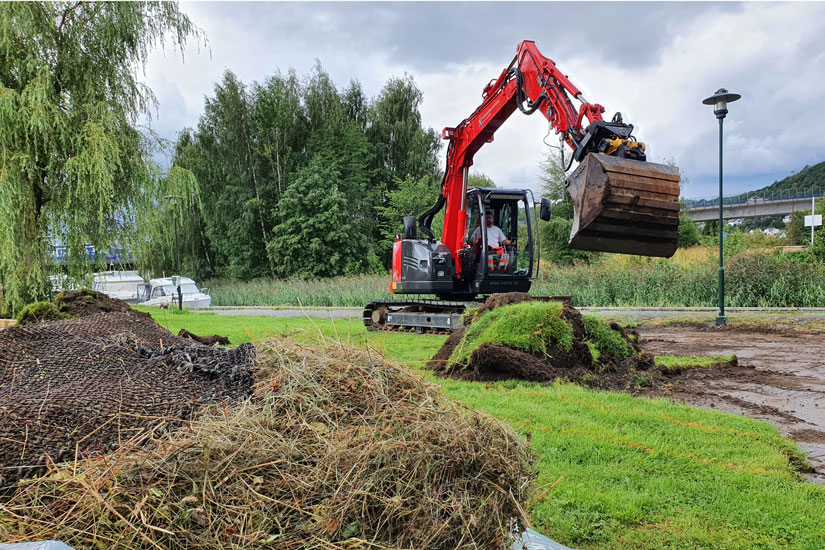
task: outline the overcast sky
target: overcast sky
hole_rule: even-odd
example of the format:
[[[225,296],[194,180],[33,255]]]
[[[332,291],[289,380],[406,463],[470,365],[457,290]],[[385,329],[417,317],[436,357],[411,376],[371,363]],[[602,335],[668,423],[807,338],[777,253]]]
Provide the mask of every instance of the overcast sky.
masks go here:
[[[648,160],[659,162],[673,157],[689,181],[682,193],[689,198],[718,194],[717,123],[710,108],[700,101],[722,87],[742,95],[725,120],[725,194],[759,188],[825,159],[825,116],[825,3],[491,2],[328,3],[316,2],[184,2],[180,6],[207,35],[208,46],[191,44],[182,55],[169,49],[152,54],[144,78],[161,103],[150,125],[165,138],[173,139],[183,127],[196,127],[205,100],[226,68],[232,70],[246,83],[294,68],[300,76],[308,74],[317,58],[340,89],[356,78],[370,97],[376,96],[389,77],[411,74],[423,93],[422,113],[424,124],[437,130],[458,124],[479,105],[483,86],[509,64],[521,39],[534,40],[544,55],[554,60],[591,102],[605,105],[607,120],[618,110],[636,127],[636,136],[648,146]],[[543,140],[548,130],[547,120],[538,113],[528,117],[517,111],[475,158],[474,169],[490,176],[499,186],[535,188],[538,165],[548,149]],[[558,144],[553,133],[547,143]]]

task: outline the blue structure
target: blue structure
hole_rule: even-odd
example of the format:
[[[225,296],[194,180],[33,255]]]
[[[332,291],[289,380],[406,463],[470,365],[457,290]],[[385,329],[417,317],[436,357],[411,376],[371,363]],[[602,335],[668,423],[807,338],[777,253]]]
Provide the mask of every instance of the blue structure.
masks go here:
[[[133,264],[134,260],[133,256],[128,252],[119,247],[111,247],[104,253],[98,253],[93,245],[85,245],[87,258],[91,261],[99,260],[98,255],[102,255],[106,264],[120,264],[129,265]],[[67,246],[53,246],[48,258],[58,264],[67,264],[69,253]]]

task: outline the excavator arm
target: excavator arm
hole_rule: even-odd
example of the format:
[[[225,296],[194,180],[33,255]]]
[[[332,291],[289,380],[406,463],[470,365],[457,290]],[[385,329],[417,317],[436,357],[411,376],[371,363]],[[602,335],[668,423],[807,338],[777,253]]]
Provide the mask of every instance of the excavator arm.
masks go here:
[[[566,183],[574,203],[575,217],[570,247],[582,249],[669,257],[675,251],[678,234],[678,209],[679,181],[678,168],[646,162],[645,147],[632,136],[633,125],[623,123],[620,113],[610,122],[602,120],[603,106],[586,101],[581,91],[559,70],[554,61],[543,56],[532,41],[523,41],[518,46],[516,56],[507,68],[484,88],[482,104],[455,128],[444,128],[443,138],[449,142],[441,196],[435,206],[420,216],[419,225],[426,236],[435,239],[430,228],[434,215],[446,206],[442,241],[450,250],[457,267],[457,276],[461,276],[457,252],[463,248],[467,229],[467,179],[474,155],[483,145],[492,141],[495,131],[517,110],[529,115],[539,111],[572,150],[572,159],[580,163]]]

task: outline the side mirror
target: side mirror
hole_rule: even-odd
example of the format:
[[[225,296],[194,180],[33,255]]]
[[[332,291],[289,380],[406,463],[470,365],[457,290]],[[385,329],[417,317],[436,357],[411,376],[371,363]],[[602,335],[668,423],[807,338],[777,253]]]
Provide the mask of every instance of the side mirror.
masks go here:
[[[549,221],[551,218],[551,204],[550,200],[546,198],[542,198],[540,202],[540,206],[539,217],[542,221]]]

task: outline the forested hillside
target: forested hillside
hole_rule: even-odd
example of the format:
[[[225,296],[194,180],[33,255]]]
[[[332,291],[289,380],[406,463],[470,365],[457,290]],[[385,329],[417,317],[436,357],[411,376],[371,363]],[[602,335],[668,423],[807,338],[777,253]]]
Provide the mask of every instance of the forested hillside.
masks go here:
[[[794,194],[810,192],[811,188],[825,190],[825,162],[821,162],[812,166],[806,166],[798,172],[781,180],[776,181],[770,185],[751,193],[771,193],[778,194],[781,192]]]
[[[440,184],[438,152],[441,137],[432,129],[422,127],[419,106],[423,97],[410,76],[389,79],[377,97],[370,99],[356,80],[339,90],[318,62],[310,74],[301,79],[292,71],[246,85],[228,70],[207,99],[197,128],[182,130],[176,145],[172,164],[192,171],[200,188],[202,215],[192,217],[181,231],[182,270],[202,276],[222,276],[246,279],[263,276],[333,276],[381,269],[389,253],[388,243],[400,222],[400,207],[413,209],[403,214],[416,214],[435,200]],[[155,269],[174,266],[153,265]]]

